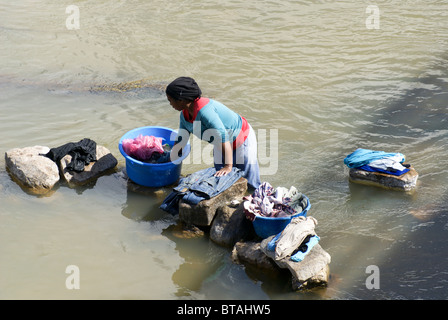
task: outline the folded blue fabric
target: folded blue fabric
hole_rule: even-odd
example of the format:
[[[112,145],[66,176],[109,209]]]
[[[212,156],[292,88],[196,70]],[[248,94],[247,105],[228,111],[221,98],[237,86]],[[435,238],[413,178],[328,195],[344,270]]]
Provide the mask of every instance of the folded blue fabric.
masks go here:
[[[374,172],[380,172],[393,175],[399,176],[411,170],[407,168],[403,170],[394,170],[396,171],[385,170],[378,168],[372,167],[368,165],[364,165],[357,168],[365,171]]]
[[[275,251],[276,245],[276,243],[279,238],[281,234],[281,232],[277,234],[274,238],[270,240],[266,247],[268,251]]]
[[[388,157],[393,157],[398,155],[402,157],[402,163],[405,159],[405,156],[400,153],[389,153],[382,151],[378,151],[366,149],[359,148],[350,154],[344,159],[344,163],[350,168],[357,168],[361,166],[369,164],[370,161],[382,159]]]

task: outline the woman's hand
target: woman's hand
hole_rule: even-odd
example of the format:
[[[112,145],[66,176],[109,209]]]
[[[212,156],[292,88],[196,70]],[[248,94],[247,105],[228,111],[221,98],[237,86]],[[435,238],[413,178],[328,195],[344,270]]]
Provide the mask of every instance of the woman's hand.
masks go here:
[[[214,176],[218,177],[227,175],[229,173],[232,171],[232,165],[225,165],[225,166],[215,173]]]
[[[223,168],[222,168],[213,175],[218,177],[226,175],[232,171],[233,164],[232,147],[229,141],[222,143],[221,147],[222,155],[223,153],[224,164]]]

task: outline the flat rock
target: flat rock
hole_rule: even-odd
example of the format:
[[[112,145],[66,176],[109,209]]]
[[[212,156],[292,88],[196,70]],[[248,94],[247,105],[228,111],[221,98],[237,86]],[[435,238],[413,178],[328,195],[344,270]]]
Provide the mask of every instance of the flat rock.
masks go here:
[[[118,162],[108,149],[101,145],[97,145],[96,150],[97,160],[92,162],[84,167],[84,171],[80,172],[72,171],[67,169],[68,164],[72,161],[72,156],[68,154],[61,159],[59,167],[61,174],[69,185],[82,185],[87,183],[99,177],[107,172],[112,169],[115,168]]]
[[[415,188],[417,183],[418,175],[417,171],[412,167],[410,167],[410,170],[406,173],[400,176],[393,175],[379,172],[371,172],[358,169],[352,167],[349,172],[349,180],[353,182],[367,185],[371,185],[393,190],[410,191]]]
[[[186,223],[187,225],[206,226],[210,226],[219,207],[225,205],[233,200],[237,198],[242,198],[245,194],[247,190],[247,180],[242,177],[227,189],[218,195],[207,200],[202,200],[196,205],[191,205],[180,200],[179,203],[179,219]]]
[[[35,146],[31,147],[19,148],[12,149],[6,152],[5,155],[6,166],[14,180],[27,189],[31,193],[39,195],[48,193],[60,179],[59,171],[57,165],[50,159],[45,156],[43,156],[49,152],[49,147],[43,146]]]

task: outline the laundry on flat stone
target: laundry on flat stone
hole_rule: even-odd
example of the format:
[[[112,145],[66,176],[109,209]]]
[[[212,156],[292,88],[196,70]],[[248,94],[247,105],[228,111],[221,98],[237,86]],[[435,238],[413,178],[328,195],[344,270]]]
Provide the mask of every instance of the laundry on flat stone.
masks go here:
[[[344,162],[349,168],[355,168],[361,170],[373,172],[379,172],[399,176],[409,171],[410,164],[404,164],[405,158],[404,154],[396,152],[388,152],[359,148],[345,157]]]
[[[73,171],[80,172],[84,171],[85,166],[92,162],[97,160],[96,151],[97,146],[96,142],[88,138],[84,138],[78,142],[71,142],[58,147],[52,148],[50,150],[45,156],[58,164],[63,157],[67,155],[71,155],[73,160],[67,165],[67,169]]]

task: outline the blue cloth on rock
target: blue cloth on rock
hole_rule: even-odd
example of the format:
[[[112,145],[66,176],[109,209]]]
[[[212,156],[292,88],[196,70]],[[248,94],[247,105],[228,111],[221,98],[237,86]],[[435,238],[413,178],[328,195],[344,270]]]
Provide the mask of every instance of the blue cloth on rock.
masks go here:
[[[320,238],[316,235],[310,237],[309,241],[303,244],[307,245],[306,246],[306,250],[304,251],[297,251],[297,253],[293,254],[290,259],[295,262],[299,262],[303,260],[305,257],[318,242],[319,242]]]
[[[240,169],[233,167],[231,172],[226,175],[219,177],[215,177],[214,174],[218,171],[213,167],[198,171],[180,180],[178,185],[173,190],[165,199],[159,208],[174,215],[178,213],[178,204],[181,199],[185,202],[194,205],[198,204],[200,201],[212,198],[226,190],[242,177],[242,173]]]
[[[344,163],[350,168],[357,168],[364,165],[368,165],[371,161],[381,159],[388,157],[394,157],[398,155],[403,159],[399,162],[403,162],[405,160],[405,156],[400,153],[389,153],[382,151],[378,151],[366,149],[359,148],[350,154],[344,159]]]
[[[397,170],[393,171],[389,170],[385,170],[378,168],[372,167],[368,165],[364,165],[357,168],[365,171],[374,172],[380,172],[393,175],[399,176],[411,170],[408,168],[407,168],[403,170]]]
[[[305,257],[319,241],[320,239],[321,238],[316,235],[310,235],[309,239],[304,241],[300,246],[301,250],[297,250],[297,252],[291,255],[290,260],[295,261],[293,262],[298,262],[302,261]],[[268,242],[267,247],[266,247],[268,251],[270,251],[274,252],[276,249],[277,242],[279,238],[281,235],[281,233],[279,233]]]

